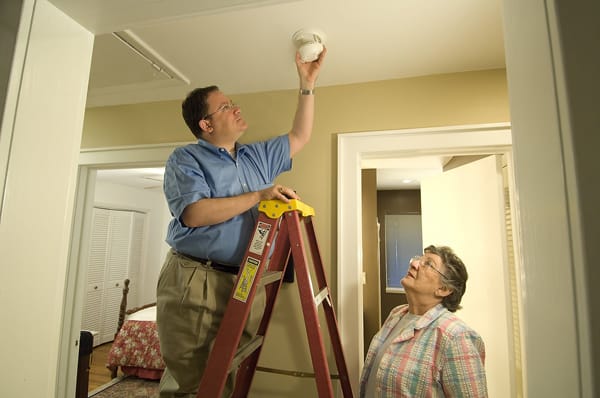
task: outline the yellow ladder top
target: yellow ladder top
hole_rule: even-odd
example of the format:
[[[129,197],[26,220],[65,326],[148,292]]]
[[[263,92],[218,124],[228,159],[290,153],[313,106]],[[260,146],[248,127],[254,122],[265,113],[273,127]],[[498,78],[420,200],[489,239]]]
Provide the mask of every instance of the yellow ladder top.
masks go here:
[[[288,204],[282,201],[277,199],[262,201],[259,204],[258,210],[264,213],[268,218],[276,219],[280,217],[285,212],[293,211],[298,210],[304,217],[309,216],[314,216],[315,214],[314,209],[308,205],[296,199],[290,199]]]

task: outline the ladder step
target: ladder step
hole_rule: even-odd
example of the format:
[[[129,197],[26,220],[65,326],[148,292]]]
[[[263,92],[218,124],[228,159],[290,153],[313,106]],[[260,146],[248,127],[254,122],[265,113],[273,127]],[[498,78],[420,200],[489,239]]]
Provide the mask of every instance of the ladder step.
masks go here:
[[[293,371],[273,368],[257,366],[255,371],[285,375],[293,377],[302,378],[315,378],[315,373],[306,372],[298,371]],[[331,374],[330,377],[332,379],[340,379],[340,376],[337,374]]]
[[[263,344],[264,336],[257,335],[253,338],[246,344],[238,349],[234,358],[233,359],[231,364],[229,368],[229,372],[238,368],[241,363]]]
[[[264,286],[282,279],[283,275],[283,271],[265,271],[262,276],[260,283],[261,286]]]
[[[319,306],[326,297],[327,299],[328,294],[328,290],[327,288],[323,288],[314,298],[316,307],[317,306]]]

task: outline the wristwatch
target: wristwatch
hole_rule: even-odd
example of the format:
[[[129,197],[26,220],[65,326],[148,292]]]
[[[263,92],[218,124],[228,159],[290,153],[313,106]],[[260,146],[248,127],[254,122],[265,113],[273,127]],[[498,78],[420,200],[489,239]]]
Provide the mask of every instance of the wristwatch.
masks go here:
[[[303,95],[314,95],[314,90],[312,89],[300,89],[300,94]]]

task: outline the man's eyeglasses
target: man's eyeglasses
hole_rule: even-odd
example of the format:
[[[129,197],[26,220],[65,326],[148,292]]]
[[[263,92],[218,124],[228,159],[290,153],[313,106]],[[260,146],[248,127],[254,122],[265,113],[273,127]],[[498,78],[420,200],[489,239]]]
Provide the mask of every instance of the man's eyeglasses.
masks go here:
[[[445,279],[449,279],[445,274],[440,271],[435,267],[435,263],[430,259],[423,255],[416,255],[418,256],[413,256],[410,260],[409,265],[413,263],[414,262],[418,262],[419,266],[422,267],[428,267],[433,269]]]
[[[232,102],[221,105],[216,111],[215,111],[209,114],[202,118],[202,120],[206,120],[214,115],[219,112],[226,112],[235,108],[239,108],[240,107],[236,104]]]

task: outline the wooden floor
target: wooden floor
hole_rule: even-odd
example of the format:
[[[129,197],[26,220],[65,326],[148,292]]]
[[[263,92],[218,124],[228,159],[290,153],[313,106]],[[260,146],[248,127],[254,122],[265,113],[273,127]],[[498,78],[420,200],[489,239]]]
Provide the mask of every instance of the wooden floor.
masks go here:
[[[94,348],[92,354],[89,375],[89,384],[88,391],[91,391],[108,382],[111,380],[110,370],[106,368],[107,358],[112,342],[108,342]]]

